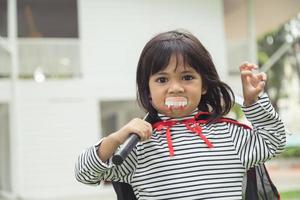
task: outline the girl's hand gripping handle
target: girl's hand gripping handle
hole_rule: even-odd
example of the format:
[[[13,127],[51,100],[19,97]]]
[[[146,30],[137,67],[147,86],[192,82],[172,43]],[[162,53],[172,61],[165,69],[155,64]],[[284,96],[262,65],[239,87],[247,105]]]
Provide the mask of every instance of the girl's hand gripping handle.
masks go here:
[[[121,165],[128,155],[136,145],[139,142],[140,138],[137,134],[133,133],[131,133],[129,137],[127,139],[123,145],[114,155],[112,159],[112,162],[116,165]]]
[[[129,136],[118,151],[115,153],[112,159],[112,162],[116,165],[121,165],[128,155],[136,145],[139,141],[141,139],[139,135],[135,133],[131,133]],[[148,121],[149,121],[148,113],[144,118],[143,120]]]

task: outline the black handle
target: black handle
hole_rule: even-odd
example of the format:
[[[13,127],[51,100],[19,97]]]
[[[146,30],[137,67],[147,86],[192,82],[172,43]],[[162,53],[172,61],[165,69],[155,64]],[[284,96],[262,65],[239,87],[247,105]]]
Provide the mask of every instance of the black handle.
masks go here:
[[[112,159],[112,162],[116,165],[121,165],[125,159],[132,150],[136,145],[139,142],[140,138],[137,134],[133,133],[130,134],[130,135],[119,150],[117,151],[119,152],[115,153]]]

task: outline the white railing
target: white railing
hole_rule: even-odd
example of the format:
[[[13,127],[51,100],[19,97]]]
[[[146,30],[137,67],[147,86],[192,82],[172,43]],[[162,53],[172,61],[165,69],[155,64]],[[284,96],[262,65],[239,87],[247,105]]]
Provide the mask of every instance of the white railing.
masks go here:
[[[80,46],[79,39],[59,38],[18,38],[19,64],[19,78],[33,78],[34,73],[38,70],[38,71],[43,73],[46,77],[53,78],[63,78],[78,77],[81,75],[80,66]],[[9,54],[2,47],[2,51],[0,48],[0,77],[5,75],[10,74],[10,59]]]
[[[8,50],[6,49],[4,45],[1,45],[0,48],[0,78],[3,77],[9,77],[10,75],[10,69],[11,63],[10,54]],[[3,39],[2,41],[4,41]]]
[[[23,38],[18,40],[19,44],[19,61],[20,65],[19,70],[19,75],[22,77],[31,77],[37,69],[44,73],[46,77],[57,77],[55,78],[64,77],[76,77],[80,76],[80,70],[79,39],[51,39],[39,38],[27,39]]]

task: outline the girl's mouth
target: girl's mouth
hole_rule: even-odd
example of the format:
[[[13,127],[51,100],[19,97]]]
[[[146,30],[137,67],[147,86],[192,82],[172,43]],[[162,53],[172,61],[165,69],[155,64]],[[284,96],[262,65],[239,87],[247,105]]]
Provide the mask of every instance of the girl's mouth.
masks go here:
[[[183,97],[168,97],[166,98],[165,99],[165,104],[168,108],[170,111],[175,110],[183,110],[186,105],[187,107],[188,100],[187,102],[187,98]]]

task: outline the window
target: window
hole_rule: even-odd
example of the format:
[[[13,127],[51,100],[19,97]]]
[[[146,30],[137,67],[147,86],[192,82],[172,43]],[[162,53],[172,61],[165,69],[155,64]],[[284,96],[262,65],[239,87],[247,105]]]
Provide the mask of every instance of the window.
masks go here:
[[[10,55],[9,53],[2,44],[6,44],[7,43],[8,29],[7,18],[8,20],[7,14],[8,16],[7,9],[7,0],[0,0],[0,78],[5,78],[9,77],[10,71]]]
[[[3,37],[7,37],[7,28],[8,30],[7,23],[7,0],[0,0],[0,36]]]
[[[79,51],[80,47],[78,29],[77,0],[17,0],[17,14],[18,36],[18,41],[19,77],[25,79],[30,79],[34,78],[37,82],[50,78],[62,79],[79,77],[81,76],[80,65],[80,55]],[[7,9],[9,0],[0,0],[0,40],[5,41],[8,34],[8,24]],[[10,76],[11,57],[8,51],[2,46],[0,41],[0,78],[6,78]],[[8,41],[4,42],[9,45]]]
[[[5,48],[4,44],[7,44],[8,28],[8,22],[7,24],[8,15],[7,8],[8,10],[7,4],[7,0],[0,0],[0,78],[6,78],[10,76],[10,55],[6,48]]]
[[[79,51],[80,47],[79,40],[78,27],[77,0],[17,0],[17,14],[18,36],[18,41],[19,77],[25,79],[30,79],[34,78],[37,82],[48,78],[52,78],[61,79],[79,77],[81,76],[80,65],[80,55]],[[0,43],[0,78],[9,77],[11,58],[9,52],[6,51]],[[0,0],[0,40],[8,36],[7,25],[7,5],[9,1],[5,0]]]
[[[11,61],[9,52],[5,49],[0,46],[0,78],[8,78],[10,75]]]
[[[135,118],[143,118],[145,114],[137,105],[135,100],[121,100],[119,101],[101,101],[100,104],[101,127],[101,137],[103,137],[109,135],[109,134],[118,130],[132,119]]]
[[[77,0],[19,0],[17,1],[18,11],[18,36],[28,38],[34,37],[61,38],[78,38],[78,27],[77,4]]]
[[[59,39],[51,38],[43,39],[39,38],[33,39],[19,39],[19,61],[20,65],[19,70],[19,77],[24,79],[28,79],[35,78],[38,82],[37,76],[42,76],[46,78],[64,79],[67,78],[80,77],[81,75],[80,69],[79,42],[77,39]]]

